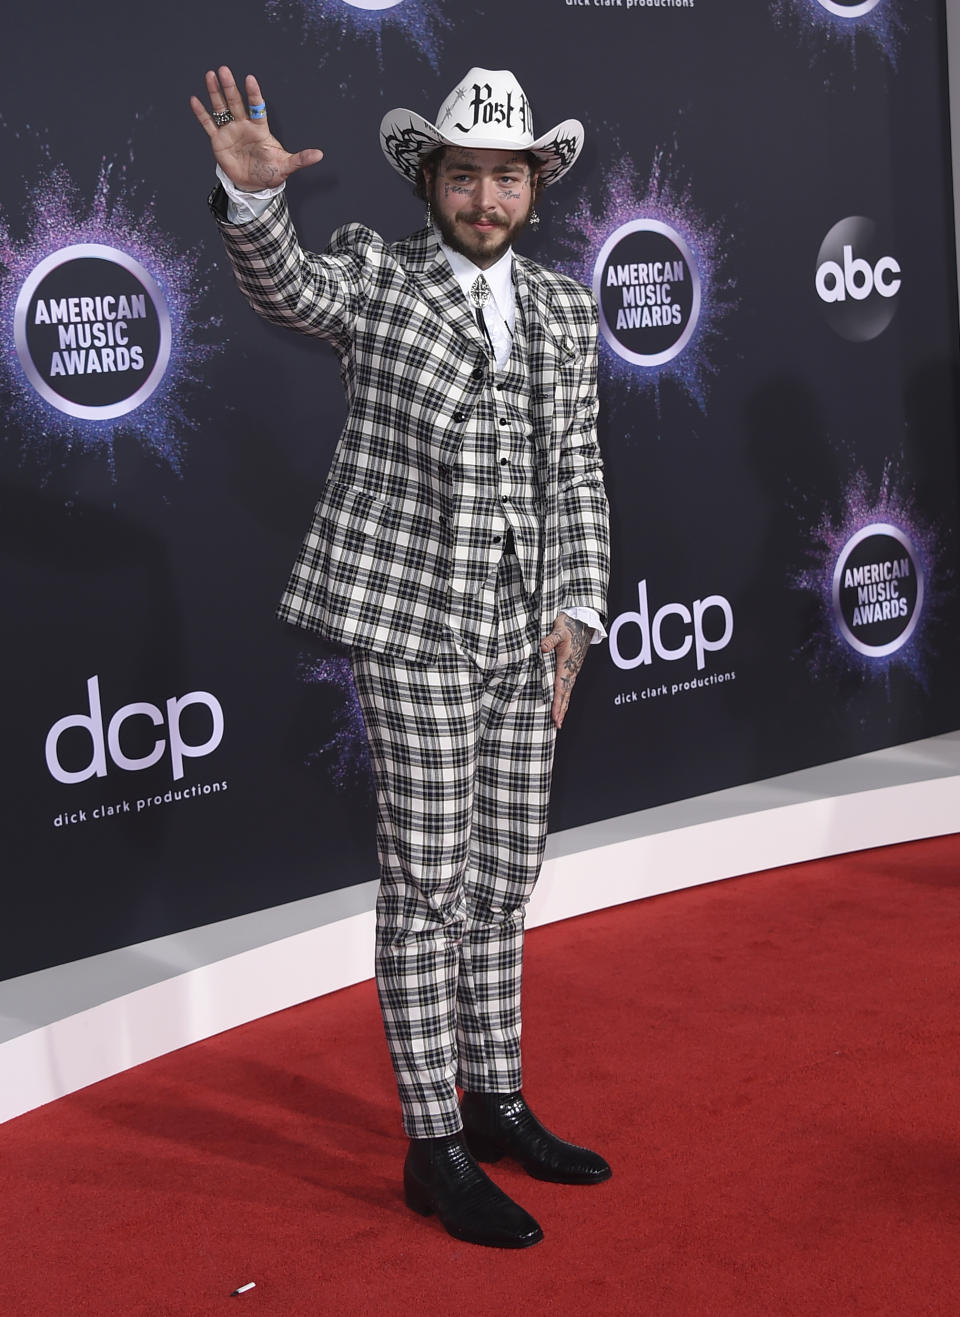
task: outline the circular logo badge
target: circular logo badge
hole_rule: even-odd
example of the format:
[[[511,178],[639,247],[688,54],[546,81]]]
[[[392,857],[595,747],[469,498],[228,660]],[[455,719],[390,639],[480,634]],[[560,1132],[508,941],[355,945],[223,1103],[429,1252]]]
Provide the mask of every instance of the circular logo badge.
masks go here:
[[[689,342],[699,318],[701,299],[700,277],[692,254],[684,239],[669,226],[655,219],[639,218],[620,227],[605,241],[595,264],[593,291],[600,309],[600,328],[606,341],[619,356],[635,364],[648,367],[663,364],[679,354]]]
[[[909,536],[893,525],[878,523],[861,529],[846,543],[837,560],[833,580],[833,608],[843,638],[858,652],[869,657],[883,657],[901,648],[913,634],[922,610],[924,587],[921,565]]]
[[[864,216],[849,216],[834,225],[823,240],[817,258],[815,285],[827,322],[836,333],[849,341],[864,342],[875,338],[887,328],[896,313],[901,282],[901,268],[897,260],[887,254],[877,236],[877,225]]]
[[[37,393],[59,410],[81,419],[112,419],[136,409],[155,391],[164,374],[171,350],[171,329],[168,309],[156,281],[138,261],[121,250],[98,244],[77,244],[52,253],[35,267],[19,291],[14,317],[16,351],[24,371]]]
[[[860,17],[868,13],[876,7],[880,0],[819,0],[820,6],[831,13],[844,18],[855,18]]]

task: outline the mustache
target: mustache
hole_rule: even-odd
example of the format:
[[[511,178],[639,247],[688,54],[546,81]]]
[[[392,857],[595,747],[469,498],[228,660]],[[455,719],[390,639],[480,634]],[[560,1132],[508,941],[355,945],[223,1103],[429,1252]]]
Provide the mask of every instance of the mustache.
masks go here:
[[[468,212],[461,213],[460,217],[463,221],[468,223],[485,222],[493,225],[497,227],[508,227],[508,221],[502,220],[487,212]]]

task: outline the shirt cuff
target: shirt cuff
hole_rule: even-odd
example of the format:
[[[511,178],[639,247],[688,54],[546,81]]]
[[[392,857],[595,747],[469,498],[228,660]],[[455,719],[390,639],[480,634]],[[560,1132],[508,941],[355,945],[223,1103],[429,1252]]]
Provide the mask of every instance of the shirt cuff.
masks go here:
[[[216,172],[228,199],[227,212],[228,221],[232,224],[243,224],[259,218],[266,210],[272,200],[284,190],[286,183],[252,192],[245,192],[236,187],[218,164]]]
[[[599,614],[591,608],[577,607],[570,607],[560,610],[565,614],[584,624],[593,628],[594,632],[591,644],[597,644],[606,639],[607,633],[601,622]]]

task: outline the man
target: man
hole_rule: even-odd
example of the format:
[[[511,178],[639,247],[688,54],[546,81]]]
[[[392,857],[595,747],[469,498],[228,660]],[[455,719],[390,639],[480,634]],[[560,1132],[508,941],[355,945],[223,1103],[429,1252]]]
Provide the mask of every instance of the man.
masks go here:
[[[190,103],[213,144],[221,184],[211,199],[240,288],[265,318],[328,340],[339,356],[349,411],[327,481],[281,605],[280,617],[351,646],[352,667],[370,743],[378,799],[377,983],[409,1144],[403,1175],[407,1203],[466,1242],[522,1248],[542,1239],[541,1227],[476,1165],[512,1155],[534,1176],[562,1183],[593,1184],[611,1175],[602,1157],[556,1138],[533,1117],[520,1092],[520,979],[524,911],[542,861],[555,736],[590,641],[601,638],[608,562],[607,508],[596,438],[596,309],[581,286],[513,254],[512,240],[532,217],[536,193],[569,170],[582,146],[582,125],[571,119],[535,140],[529,105],[512,72],[472,69],[441,106],[436,126],[407,109],[384,116],[380,141],[387,158],[428,203],[427,227],[393,246],[358,223],[339,228],[321,257],[300,249],[282,194],[287,176],[323,158],[316,148],[291,154],[270,134],[259,83],[248,76],[245,101],[226,66],[205,75],[210,111],[195,96]]]

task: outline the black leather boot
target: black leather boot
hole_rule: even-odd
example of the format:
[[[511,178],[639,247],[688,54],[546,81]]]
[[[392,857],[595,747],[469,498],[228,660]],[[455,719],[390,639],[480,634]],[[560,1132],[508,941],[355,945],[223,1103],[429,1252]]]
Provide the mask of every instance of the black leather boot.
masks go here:
[[[464,1092],[461,1111],[467,1145],[478,1161],[495,1162],[506,1155],[515,1158],[532,1177],[557,1183],[576,1184],[593,1184],[609,1179],[613,1172],[607,1162],[596,1153],[558,1138],[543,1126],[529,1109],[521,1093],[505,1094]]]
[[[447,1232],[461,1241],[503,1248],[526,1248],[542,1240],[544,1233],[536,1221],[492,1182],[471,1155],[461,1133],[448,1136],[411,1140],[404,1167],[404,1186],[406,1202],[410,1208],[424,1216],[436,1213]]]

